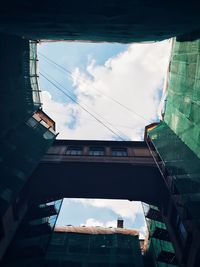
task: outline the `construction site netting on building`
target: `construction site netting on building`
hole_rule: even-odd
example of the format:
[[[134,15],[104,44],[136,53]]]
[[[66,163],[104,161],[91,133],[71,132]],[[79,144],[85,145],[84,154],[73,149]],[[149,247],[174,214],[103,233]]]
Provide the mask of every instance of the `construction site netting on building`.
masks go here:
[[[200,103],[200,40],[190,41],[191,42],[174,40],[173,44],[168,76],[167,87],[167,95],[165,105],[165,110],[162,122],[152,129],[147,130],[147,135],[157,152],[164,166],[160,166],[166,174],[171,179],[173,188],[170,189],[174,191],[174,197],[177,197],[177,201],[186,208],[188,214],[186,216],[195,220],[199,228],[200,210],[199,202],[200,200],[200,130],[200,112],[199,114]]]
[[[146,218],[146,222],[148,230],[148,248],[146,251],[146,256],[148,260],[148,266],[163,267],[173,267],[177,266],[177,260],[176,262],[175,252],[172,244],[165,224],[162,219],[159,208],[155,206],[149,205],[145,203],[142,203],[144,213]]]
[[[137,231],[129,229],[94,227],[75,227],[70,225],[68,226],[56,227],[53,233],[43,266],[46,267],[52,266],[81,267],[112,267],[116,266],[131,267],[144,267],[143,263]]]

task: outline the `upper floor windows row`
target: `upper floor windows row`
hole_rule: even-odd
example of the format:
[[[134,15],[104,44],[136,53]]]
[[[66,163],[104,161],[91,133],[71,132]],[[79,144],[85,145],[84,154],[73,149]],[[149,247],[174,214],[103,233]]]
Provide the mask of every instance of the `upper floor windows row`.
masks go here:
[[[66,151],[66,154],[69,155],[75,156],[82,155],[82,147],[74,146],[69,146]]]
[[[112,156],[125,157],[129,156],[128,155],[127,149],[125,148],[113,148],[112,151]]]
[[[105,154],[105,152],[104,147],[90,147],[89,150],[89,155],[92,156],[104,156]]]
[[[87,154],[86,152],[86,155],[93,156],[102,156],[106,155],[104,147],[89,147],[89,150]],[[111,156],[120,157],[124,157],[128,156],[127,149],[128,148],[111,148]],[[82,155],[83,153],[83,148],[78,146],[69,146],[67,149],[66,154],[69,155]]]
[[[48,154],[64,154],[72,156],[79,156],[83,155],[90,156],[106,156],[123,157],[127,157],[128,155],[128,153],[127,148],[112,148],[108,151],[106,151],[105,147],[90,147],[85,150],[84,150],[82,146],[68,146],[66,150],[66,146],[64,152],[62,148],[62,151],[55,147],[51,147],[48,152]]]

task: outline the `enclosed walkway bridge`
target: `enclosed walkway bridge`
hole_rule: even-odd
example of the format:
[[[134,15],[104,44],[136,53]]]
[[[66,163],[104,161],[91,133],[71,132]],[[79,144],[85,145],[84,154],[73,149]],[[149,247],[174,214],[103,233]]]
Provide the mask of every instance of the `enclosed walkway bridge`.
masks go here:
[[[137,200],[157,205],[161,204],[161,197],[163,200],[164,187],[161,176],[145,143],[144,142],[110,141],[56,140],[54,144],[48,151],[33,174],[29,184],[32,197],[34,201],[48,201],[64,197],[69,198],[96,198]]]

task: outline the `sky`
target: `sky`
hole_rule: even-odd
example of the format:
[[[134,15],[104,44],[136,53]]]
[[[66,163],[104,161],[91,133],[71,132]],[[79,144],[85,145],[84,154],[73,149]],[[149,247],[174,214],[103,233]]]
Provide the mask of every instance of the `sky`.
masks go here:
[[[38,48],[39,64],[39,78],[42,95],[43,109],[56,123],[57,132],[59,132],[58,139],[84,139],[107,140],[142,140],[145,126],[152,122],[158,121],[158,109],[168,65],[170,52],[170,40],[161,42],[138,44],[139,43],[125,45],[123,44],[67,42],[43,43],[39,44]],[[145,224],[140,203],[127,201],[111,200],[69,199],[65,199],[58,222],[59,225],[71,224],[73,225],[116,226],[116,221],[118,217],[123,217],[125,221],[125,227],[139,229],[143,235],[145,231]]]

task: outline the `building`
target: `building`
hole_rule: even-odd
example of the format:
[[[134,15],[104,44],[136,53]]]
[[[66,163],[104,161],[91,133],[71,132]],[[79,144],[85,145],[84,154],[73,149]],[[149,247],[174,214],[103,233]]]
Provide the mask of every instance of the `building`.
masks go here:
[[[74,229],[73,227],[57,228],[55,233],[47,221],[37,220],[37,225],[31,226],[32,219],[38,216],[50,215],[54,210],[48,204],[48,214],[45,209],[41,214],[41,203],[51,202],[64,197],[80,197],[142,200],[152,205],[158,205],[162,210],[163,204],[163,198],[166,194],[162,177],[145,142],[121,141],[69,140],[55,140],[53,145],[51,146],[30,178],[24,190],[29,197],[29,208],[23,222],[13,242],[4,258],[5,266],[25,266],[32,264],[31,266],[41,266],[44,258],[48,258],[46,265],[49,266],[53,261],[54,266],[58,263],[56,246],[50,246],[42,242],[42,245],[36,241],[41,239],[46,241],[59,235],[61,239],[65,239],[63,232],[77,231],[84,232],[84,228],[80,228]],[[143,258],[147,267],[152,262],[152,267],[157,266],[157,261],[151,261],[154,254],[150,245],[149,256]],[[24,232],[27,224],[28,217],[29,231],[34,231],[24,236]],[[123,221],[119,220],[118,225],[123,227]],[[65,259],[71,263],[70,255]],[[166,263],[166,260],[160,257],[159,260]],[[19,243],[24,245],[20,248]],[[56,234],[60,232],[63,234]]]
[[[160,176],[161,176],[154,162],[151,154],[145,142],[119,141],[63,140],[55,140],[53,145],[50,147],[38,166],[29,179],[24,189],[21,193],[23,200],[23,204],[28,206],[23,219],[3,259],[3,266],[7,267],[18,266],[43,266],[45,260],[45,266],[55,265],[59,265],[58,254],[63,253],[63,249],[57,254],[56,246],[51,245],[59,235],[62,239],[66,239],[66,233],[71,231],[83,233],[87,228],[82,227],[74,229],[73,227],[57,228],[55,232],[50,224],[52,216],[58,216],[53,202],[64,197],[93,197],[138,200],[142,200],[155,205],[160,205],[164,192],[164,185]],[[136,255],[122,256],[117,261],[116,256],[121,251],[115,247],[108,253],[110,253],[106,260],[115,263],[119,261],[118,266],[135,266],[135,261],[140,265],[140,260],[135,259]],[[118,219],[118,230],[104,230],[104,234],[99,236],[103,240],[103,236],[109,234],[111,240],[115,239],[114,234],[122,232],[128,234],[130,231],[123,229],[123,221]],[[130,245],[134,247],[138,244],[138,233],[133,230],[131,237]],[[92,258],[92,250],[87,257],[87,261],[88,266],[97,264],[94,260],[96,255]],[[72,266],[73,258],[77,261],[77,257],[68,255],[65,260],[64,266],[69,261],[69,266]],[[99,254],[99,267],[104,258],[106,252],[102,250]],[[135,252],[141,259],[141,251],[136,249]],[[120,253],[130,254],[130,249],[125,252]],[[90,228],[94,230],[98,233],[98,228]],[[73,263],[75,267],[81,263]],[[76,244],[77,248],[76,253],[80,245]],[[73,235],[78,236],[74,232]]]
[[[150,125],[146,127],[146,132],[145,139],[163,178],[168,189],[168,196],[161,212],[163,220],[166,224],[167,229],[174,246],[176,257],[180,266],[199,266],[200,258],[200,228],[199,224],[200,194],[200,180],[199,127],[199,54],[199,50],[200,40],[190,42],[182,42],[174,41],[170,64],[168,79],[166,106],[163,121],[157,125]]]
[[[172,267],[179,266],[175,252],[174,247],[171,240],[169,232],[163,219],[162,213],[160,211],[158,207],[150,205],[143,203],[144,212],[146,219],[148,230],[148,248],[146,249],[146,253],[145,258],[147,266],[152,267],[150,266],[163,267]]]
[[[37,267],[41,266],[41,262],[45,256],[48,248],[57,219],[62,204],[62,200],[56,200],[48,203],[44,203],[36,204],[35,203],[29,204],[28,210],[23,218],[21,223],[16,232],[14,237],[11,242],[8,249],[1,262],[1,266],[25,266],[32,266]]]
[[[44,266],[60,266],[93,267],[108,267],[113,266],[120,267],[144,267],[143,262],[138,235],[138,232],[130,229],[114,228],[90,227],[81,227],[65,226],[63,227],[56,227],[53,234],[45,259],[45,262]]]
[[[163,181],[145,142],[131,141],[107,141],[85,140],[55,140],[53,146],[49,149],[32,175],[29,180],[30,195],[34,202],[39,199],[41,202],[47,199],[59,199],[65,197],[70,197],[118,199],[139,200],[155,205],[159,205],[164,194],[165,189]]]
[[[2,116],[0,132],[0,247],[0,259],[5,255],[4,259],[12,246],[18,248],[17,242],[23,225],[30,224],[27,217],[31,209],[54,210],[48,207],[51,202],[63,197],[77,196],[136,199],[144,201],[159,210],[164,225],[155,239],[166,238],[166,230],[175,250],[164,254],[164,258],[173,260],[175,254],[178,265],[182,267],[198,267],[200,260],[200,238],[199,215],[200,204],[199,135],[200,131],[199,118],[199,53],[199,4],[193,0],[187,5],[181,1],[139,1],[91,1],[75,1],[71,3],[64,1],[22,1],[3,2],[0,13],[1,79],[0,109]],[[85,147],[83,158],[78,150],[73,148],[74,141],[55,142],[48,155],[43,156],[56,138],[55,124],[42,110],[39,94],[37,66],[37,40],[73,40],[123,42],[161,40],[172,36],[178,36],[173,45],[167,87],[167,103],[163,121],[158,125],[146,126],[145,143],[127,143],[128,152],[122,149],[126,145],[120,142],[105,144],[92,141],[87,145],[82,141],[78,144]],[[140,151],[142,155],[129,156],[131,145]],[[55,188],[55,180],[48,181],[47,171],[60,180]],[[48,223],[37,228],[51,232]],[[67,152],[67,147],[71,146],[70,154],[60,151],[62,145]],[[58,171],[58,161],[66,176],[62,176]],[[90,172],[86,179],[79,175]],[[163,259],[160,255],[156,255],[156,261]],[[73,184],[72,176],[77,178]],[[95,148],[90,151],[90,145]],[[45,221],[41,218],[40,223]],[[78,165],[79,169],[74,168]]]
[[[101,267],[144,267],[143,256],[141,250],[138,232],[132,229],[95,227],[76,226],[56,226],[53,232],[49,235],[50,231],[40,226],[47,221],[37,216],[37,220],[33,225],[33,218],[36,219],[36,212],[31,212],[27,218],[32,219],[32,223],[31,227],[36,229],[29,231],[25,231],[20,229],[3,264],[4,267],[21,266],[47,267],[55,266],[59,267],[63,266],[70,267]],[[25,228],[25,220],[22,227]],[[41,230],[34,228],[39,226]],[[51,207],[47,205],[42,208]]]
[[[0,109],[3,116],[0,133],[1,138],[0,145],[0,238],[0,260],[13,238],[25,215],[28,209],[29,203],[29,196],[26,188],[28,180],[32,172],[37,166],[41,159],[56,137],[55,122],[46,114],[42,110],[39,93],[37,66],[37,46],[36,42],[26,40],[13,37],[9,37],[1,40],[2,49],[12,49],[7,56],[2,55],[1,65],[2,71],[2,82],[0,104]],[[15,44],[13,48],[11,44]]]

